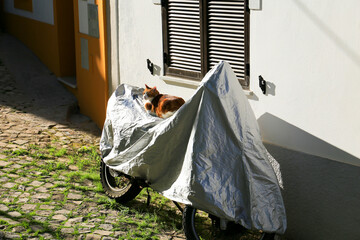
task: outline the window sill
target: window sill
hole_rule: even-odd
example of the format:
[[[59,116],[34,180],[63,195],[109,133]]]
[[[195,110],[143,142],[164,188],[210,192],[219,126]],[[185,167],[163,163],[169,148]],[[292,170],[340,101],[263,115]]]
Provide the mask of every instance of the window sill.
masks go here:
[[[173,85],[190,88],[196,89],[199,86],[200,82],[201,81],[192,80],[184,78],[175,77],[169,76],[161,76],[160,79],[164,81],[164,82],[168,84]]]
[[[249,90],[243,90],[245,95],[248,97],[254,96],[253,95],[253,91]]]
[[[165,82],[165,83],[182,87],[192,88],[195,89],[199,86],[200,82],[200,81],[193,80],[182,78],[167,76],[162,76],[159,78]],[[247,97],[251,97],[253,95],[253,91],[249,90],[243,90],[245,94]]]

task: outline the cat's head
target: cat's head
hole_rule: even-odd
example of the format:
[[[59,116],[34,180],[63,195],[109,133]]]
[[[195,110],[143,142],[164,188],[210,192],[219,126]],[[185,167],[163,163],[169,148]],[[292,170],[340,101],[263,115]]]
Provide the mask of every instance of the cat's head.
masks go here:
[[[156,88],[156,87],[151,88],[145,84],[145,90],[143,92],[143,98],[144,100],[148,100],[150,101],[155,97],[160,94],[159,93],[159,92]]]

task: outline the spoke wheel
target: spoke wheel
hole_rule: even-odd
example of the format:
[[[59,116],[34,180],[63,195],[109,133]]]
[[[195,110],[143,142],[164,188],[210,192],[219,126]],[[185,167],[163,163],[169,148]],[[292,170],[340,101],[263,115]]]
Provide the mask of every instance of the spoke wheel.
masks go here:
[[[116,200],[119,203],[125,203],[135,198],[140,192],[141,188],[137,182],[131,177],[122,173],[115,171],[111,169],[101,160],[100,173],[101,183],[106,195],[111,198]]]
[[[257,231],[251,231],[246,229],[238,224],[229,223],[227,229],[223,231],[219,229],[220,223],[219,218],[218,218],[207,213],[199,210],[190,206],[186,206],[183,213],[183,229],[187,240],[252,240],[269,240],[274,239],[274,236],[275,235]]]

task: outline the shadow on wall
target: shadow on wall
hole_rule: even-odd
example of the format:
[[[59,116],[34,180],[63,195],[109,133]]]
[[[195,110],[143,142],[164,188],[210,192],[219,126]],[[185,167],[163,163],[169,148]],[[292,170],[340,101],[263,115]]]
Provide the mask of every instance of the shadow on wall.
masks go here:
[[[283,196],[287,215],[288,227],[285,235],[285,239],[307,240],[311,239],[326,240],[360,239],[360,230],[359,226],[360,220],[360,184],[360,159],[355,157],[275,116],[265,112],[258,120],[264,140],[275,144],[264,144],[271,155],[279,162],[284,184]],[[320,153],[343,162],[350,163],[354,165],[346,164],[321,157],[307,154],[302,152]],[[286,146],[294,151],[280,147],[275,145]]]
[[[286,149],[268,144],[264,144],[271,154],[280,164],[284,185],[284,189],[282,193],[284,200],[287,216],[288,227],[285,234],[285,239],[306,240],[330,240],[359,239],[360,233],[359,222],[360,224],[360,209],[359,205],[360,193],[360,167],[357,167],[310,155]]]
[[[323,157],[345,163],[351,164],[356,166],[360,166],[360,159],[328,143],[281,119],[269,113],[264,113],[258,120],[259,125],[262,137],[264,142],[268,142],[280,146],[286,146],[286,148],[314,155]]]

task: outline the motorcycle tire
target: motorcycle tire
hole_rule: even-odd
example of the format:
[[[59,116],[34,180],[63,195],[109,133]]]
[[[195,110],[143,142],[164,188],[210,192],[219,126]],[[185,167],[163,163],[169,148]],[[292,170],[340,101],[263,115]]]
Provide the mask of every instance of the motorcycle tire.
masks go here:
[[[235,239],[267,240],[274,240],[275,234],[271,233],[267,233],[247,230],[239,225],[234,223],[231,229],[223,231],[219,229],[219,218],[215,217],[217,221],[214,225],[214,216],[209,215],[204,212],[199,211],[195,208],[191,206],[185,206],[183,213],[183,217],[182,222],[183,226],[183,230],[187,240],[203,240],[201,239],[211,240],[228,239],[226,240]],[[239,233],[239,228],[242,229]],[[212,221],[209,221],[211,217]]]
[[[107,196],[111,198],[116,200],[116,202],[123,204],[132,200],[140,193],[142,189],[136,181],[135,179],[129,176],[111,169],[101,160],[100,171],[100,177],[102,186],[104,191]]]

